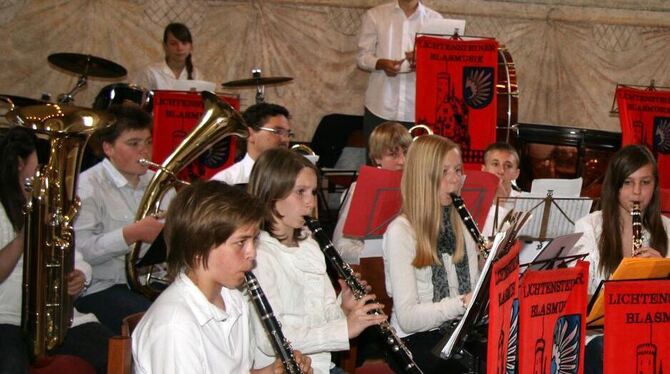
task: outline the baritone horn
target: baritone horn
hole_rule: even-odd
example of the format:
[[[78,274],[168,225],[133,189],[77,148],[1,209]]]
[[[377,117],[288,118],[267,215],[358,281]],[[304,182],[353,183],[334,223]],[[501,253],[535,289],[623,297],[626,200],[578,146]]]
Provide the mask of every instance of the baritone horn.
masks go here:
[[[214,93],[204,91],[200,93],[204,104],[204,111],[195,127],[171,154],[157,168],[156,172],[147,187],[139,205],[135,220],[139,221],[150,215],[157,215],[160,211],[160,205],[166,193],[180,183],[175,176],[185,167],[191,163],[212,146],[227,137],[233,135],[243,138],[247,137],[248,132],[247,127],[241,115],[228,104],[218,98]],[[161,288],[152,285],[154,280],[160,283],[167,283],[168,281],[155,276],[157,269],[156,264],[140,267],[142,243],[137,241],[132,247],[130,252],[126,257],[126,273],[129,286],[135,291],[153,300],[161,292]]]
[[[28,338],[32,358],[39,360],[62,343],[73,318],[73,299],[68,294],[68,276],[74,269],[75,247],[73,222],[79,210],[80,201],[76,194],[77,182],[85,146],[91,134],[97,129],[113,123],[114,117],[108,113],[85,108],[47,104],[17,108],[7,113],[6,117],[11,123],[31,129],[41,138],[48,138],[50,147],[48,163],[39,169],[26,185],[32,192],[24,208],[25,216],[22,321],[22,330]]]

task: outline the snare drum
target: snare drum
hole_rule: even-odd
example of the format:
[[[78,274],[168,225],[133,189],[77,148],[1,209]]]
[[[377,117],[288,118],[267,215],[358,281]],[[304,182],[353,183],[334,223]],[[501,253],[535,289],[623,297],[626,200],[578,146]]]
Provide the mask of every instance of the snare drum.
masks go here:
[[[136,104],[146,111],[151,112],[153,99],[153,92],[140,86],[123,83],[115,83],[103,87],[96,97],[92,107],[98,110],[105,110],[114,105],[122,104],[125,102],[131,102]]]

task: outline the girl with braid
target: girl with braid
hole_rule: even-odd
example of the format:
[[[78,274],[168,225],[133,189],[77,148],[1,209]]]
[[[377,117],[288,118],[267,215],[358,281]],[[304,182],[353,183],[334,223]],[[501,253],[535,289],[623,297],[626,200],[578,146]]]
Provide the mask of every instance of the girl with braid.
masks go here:
[[[187,26],[181,23],[170,23],[165,29],[163,35],[163,47],[165,54],[165,60],[151,64],[142,71],[137,78],[135,83],[147,89],[174,89],[174,81],[179,80],[203,80],[200,71],[194,67],[192,60],[193,42],[191,33]]]

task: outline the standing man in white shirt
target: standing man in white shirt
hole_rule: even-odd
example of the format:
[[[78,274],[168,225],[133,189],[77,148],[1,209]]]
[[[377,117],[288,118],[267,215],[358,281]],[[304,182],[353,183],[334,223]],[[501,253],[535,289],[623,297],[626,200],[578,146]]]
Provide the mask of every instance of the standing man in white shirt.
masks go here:
[[[131,104],[111,108],[110,112],[116,117],[116,123],[97,132],[106,158],[81,174],[77,193],[81,200],[81,208],[75,223],[76,247],[93,267],[93,278],[90,286],[76,304],[79,311],[95,314],[102,324],[118,334],[123,318],[131,314],[144,311],[150,306],[150,300],[130,290],[127,283],[125,265],[125,257],[135,242],[151,243],[163,228],[163,222],[151,215],[135,223],[135,216],[141,200],[154,173],[139,163],[139,159],[150,159],[152,152],[152,120],[149,114]],[[174,195],[173,189],[166,194],[162,204],[163,210]]]
[[[277,148],[288,148],[289,142],[294,135],[290,128],[289,120],[290,116],[289,111],[284,107],[276,104],[266,103],[259,103],[251,106],[243,112],[244,119],[248,126],[248,136],[246,140],[246,153],[243,159],[216,174],[210,179],[222,181],[230,185],[248,183],[250,174],[256,159],[266,150]]]
[[[425,6],[418,0],[398,0],[369,9],[363,17],[358,47],[357,63],[360,68],[371,72],[365,97],[364,132],[367,139],[375,127],[385,121],[398,121],[409,127],[415,122],[415,93],[416,75],[414,69],[414,41],[416,33],[420,31],[422,25],[432,19],[443,19],[439,13]]]

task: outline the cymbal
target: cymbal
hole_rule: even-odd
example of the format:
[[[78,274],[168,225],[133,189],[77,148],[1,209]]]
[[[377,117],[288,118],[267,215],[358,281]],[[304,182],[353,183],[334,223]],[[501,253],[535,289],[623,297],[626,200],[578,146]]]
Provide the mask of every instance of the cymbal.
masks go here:
[[[6,102],[5,98],[11,100],[14,106],[21,107],[25,106],[38,105],[45,104],[45,101],[40,100],[36,99],[18,96],[12,95],[0,94],[0,101]]]
[[[263,85],[276,84],[286,82],[293,80],[293,77],[260,77],[256,78],[252,78],[248,79],[237,80],[226,82],[221,85],[224,87],[237,87],[256,86]]]
[[[126,75],[127,71],[124,67],[111,61],[96,56],[74,53],[56,53],[48,56],[48,61],[52,64],[60,68],[73,73],[90,77],[109,78],[118,78]]]

